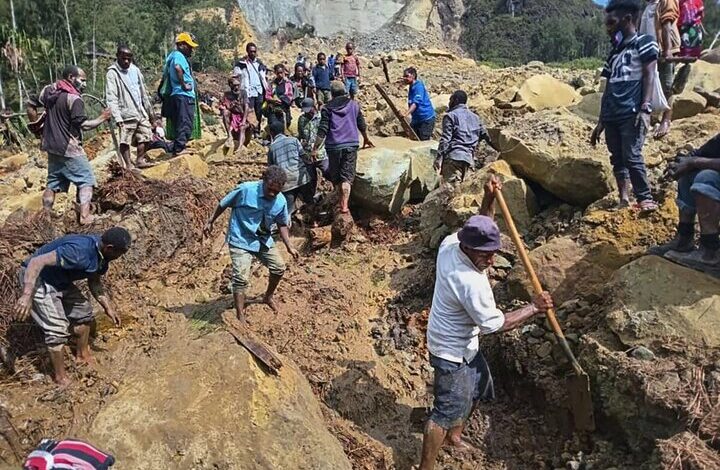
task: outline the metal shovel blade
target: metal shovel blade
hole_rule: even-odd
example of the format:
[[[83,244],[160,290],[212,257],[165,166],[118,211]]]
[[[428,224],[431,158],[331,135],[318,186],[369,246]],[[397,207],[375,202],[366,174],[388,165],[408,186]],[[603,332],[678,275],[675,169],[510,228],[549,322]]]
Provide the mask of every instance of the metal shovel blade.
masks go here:
[[[574,421],[575,429],[581,431],[595,431],[595,424],[593,406],[590,390],[589,378],[587,374],[583,372],[582,374],[573,374],[567,378],[567,386],[570,399],[570,403]]]

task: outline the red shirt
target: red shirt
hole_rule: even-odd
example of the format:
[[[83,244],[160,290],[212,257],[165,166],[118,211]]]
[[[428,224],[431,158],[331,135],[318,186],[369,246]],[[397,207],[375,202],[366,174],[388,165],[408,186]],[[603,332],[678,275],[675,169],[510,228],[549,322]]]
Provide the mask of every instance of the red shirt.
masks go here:
[[[342,72],[344,77],[349,78],[354,78],[359,76],[360,69],[360,65],[359,58],[354,55],[346,55],[343,59],[342,68]]]

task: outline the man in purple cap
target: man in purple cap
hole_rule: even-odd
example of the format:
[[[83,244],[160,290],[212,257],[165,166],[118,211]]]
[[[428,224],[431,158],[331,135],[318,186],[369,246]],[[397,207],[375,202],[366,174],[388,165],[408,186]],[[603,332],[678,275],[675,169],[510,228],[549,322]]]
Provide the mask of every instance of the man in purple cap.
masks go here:
[[[479,349],[478,335],[512,330],[539,313],[543,313],[554,305],[547,291],[533,299],[532,304],[504,315],[496,306],[486,269],[492,266],[494,254],[501,248],[500,232],[493,219],[495,191],[502,183],[493,175],[485,186],[485,192],[479,215],[472,216],[460,231],[445,238],[440,247],[437,259],[436,281],[427,332],[427,343],[434,372],[434,402],[432,412],[425,428],[420,470],[432,470],[443,442],[460,448],[469,447],[460,438],[465,424],[480,400],[494,400],[493,382],[488,365]]]

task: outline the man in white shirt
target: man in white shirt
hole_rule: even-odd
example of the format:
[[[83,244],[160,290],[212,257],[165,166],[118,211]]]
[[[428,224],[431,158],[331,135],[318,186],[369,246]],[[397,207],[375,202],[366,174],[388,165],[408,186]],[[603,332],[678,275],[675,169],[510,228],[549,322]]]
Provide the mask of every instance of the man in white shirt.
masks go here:
[[[552,307],[552,300],[547,292],[535,298],[532,304],[504,315],[496,306],[492,290],[487,275],[487,270],[493,263],[494,254],[501,248],[500,231],[493,220],[495,189],[500,187],[500,181],[493,175],[485,187],[485,193],[479,215],[471,217],[460,231],[445,238],[440,247],[437,259],[436,281],[427,332],[427,343],[434,372],[434,399],[433,410],[425,428],[420,470],[432,470],[443,442],[458,447],[467,447],[460,438],[464,425],[480,400],[494,400],[493,382],[488,365],[479,349],[478,335],[512,330],[539,313],[543,313]]]
[[[243,79],[244,89],[247,91],[249,107],[253,110],[257,121],[256,133],[260,131],[262,118],[262,109],[265,93],[269,88],[266,77],[266,66],[257,58],[257,46],[252,42],[247,44],[246,49],[247,56],[237,63],[232,76],[240,75]]]

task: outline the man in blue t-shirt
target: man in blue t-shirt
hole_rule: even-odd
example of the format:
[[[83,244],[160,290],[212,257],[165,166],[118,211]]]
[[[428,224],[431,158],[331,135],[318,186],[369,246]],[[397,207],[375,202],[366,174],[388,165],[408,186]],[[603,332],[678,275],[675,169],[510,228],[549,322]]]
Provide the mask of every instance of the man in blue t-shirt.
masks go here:
[[[614,47],[601,75],[608,80],[602,99],[599,121],[591,136],[591,143],[594,147],[604,131],[611,162],[619,190],[620,208],[629,206],[629,185],[631,184],[639,208],[643,213],[657,210],[658,206],[652,197],[642,153],[645,137],[650,125],[650,118],[653,110],[651,103],[659,46],[650,35],[637,35],[636,27],[640,6],[637,0],[611,0],[606,9],[606,28]]]
[[[101,235],[68,235],[55,240],[39,248],[33,255],[23,262],[20,277],[23,292],[15,307],[16,319],[23,321],[30,315],[43,331],[54,371],[54,380],[63,387],[70,383],[65,370],[63,348],[70,336],[70,327],[77,338],[76,351],[77,362],[88,364],[93,362],[89,348],[89,333],[94,319],[92,306],[75,285],[75,281],[88,279],[88,289],[117,327],[121,321],[103,287],[101,276],[107,272],[109,262],[125,254],[131,246],[131,236],[125,228],[113,227]]]
[[[151,147],[162,147],[169,153],[176,155],[183,151],[192,135],[195,121],[196,95],[196,88],[188,58],[192,56],[193,50],[199,46],[189,33],[183,32],[176,38],[176,50],[171,52],[167,57],[165,63],[165,76],[169,86],[169,107],[162,109],[172,123],[174,134],[174,139],[171,143],[159,141]]]
[[[431,140],[436,120],[436,114],[432,102],[423,82],[417,78],[417,70],[411,66],[404,71],[403,80],[409,86],[408,99],[408,110],[405,115],[406,118],[411,117],[411,126],[421,141]]]
[[[287,177],[283,169],[274,165],[265,170],[262,181],[248,182],[239,185],[222,199],[204,229],[204,236],[209,237],[212,233],[214,221],[228,208],[232,209],[226,239],[229,246],[232,268],[231,286],[238,320],[246,324],[244,309],[246,303],[266,303],[274,312],[278,311],[272,297],[286,269],[285,263],[274,242],[271,233],[274,226],[278,227],[280,235],[290,255],[297,259],[299,254],[290,241],[288,228],[289,218],[286,200],[282,193]],[[250,268],[254,257],[269,268],[270,275],[267,289],[262,299],[246,299],[245,293],[249,285]]]

